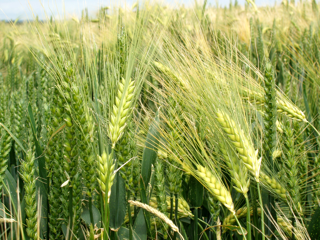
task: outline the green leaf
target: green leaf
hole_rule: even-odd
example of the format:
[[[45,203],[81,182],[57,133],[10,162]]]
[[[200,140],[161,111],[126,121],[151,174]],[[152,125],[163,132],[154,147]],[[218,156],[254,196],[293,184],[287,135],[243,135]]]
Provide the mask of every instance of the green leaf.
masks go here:
[[[101,225],[101,215],[98,209],[93,205],[92,204],[93,221],[95,226],[96,224],[99,229]],[[88,205],[83,211],[81,217],[88,226],[89,226],[91,222],[90,219],[90,213]]]
[[[125,185],[124,181],[120,175],[119,170],[116,174],[111,190],[110,202],[109,206],[110,210],[110,226],[111,230],[116,231],[118,231],[124,221],[126,213],[126,194]]]
[[[141,175],[140,182],[140,195],[142,203],[148,204],[148,200],[146,195],[145,184],[144,185],[142,177]],[[142,210],[143,211],[146,223],[148,232],[148,233],[151,237],[151,232],[150,225],[151,227],[150,218],[150,213],[148,211]]]
[[[3,182],[4,182],[4,185],[3,185],[5,193],[9,196],[10,201],[12,204],[14,209],[15,215],[16,217],[17,215],[17,211],[18,207],[17,200],[17,185],[15,180],[12,176],[10,172],[7,170],[6,170]]]
[[[143,211],[141,208],[137,216],[133,227],[134,233],[136,233],[139,237],[139,239],[143,240],[147,240],[147,231],[146,222],[144,216]]]
[[[191,175],[189,182],[189,196],[191,207],[195,207],[196,208],[201,207],[201,206],[203,202],[204,190],[203,186],[197,179],[192,176]]]
[[[141,170],[142,178],[145,185],[146,186],[147,186],[150,180],[151,172],[151,167],[154,163],[156,159],[159,141],[159,110],[158,110],[155,118],[149,129],[146,140],[145,145],[143,152]]]
[[[319,240],[320,238],[320,208],[319,206],[313,215],[312,216],[310,224],[309,222],[308,231],[309,235],[312,240]]]

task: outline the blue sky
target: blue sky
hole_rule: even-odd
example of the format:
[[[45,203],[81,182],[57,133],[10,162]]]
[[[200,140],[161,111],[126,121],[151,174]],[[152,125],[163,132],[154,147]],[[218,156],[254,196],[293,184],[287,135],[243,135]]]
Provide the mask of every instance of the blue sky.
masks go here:
[[[15,19],[19,17],[19,19],[33,19],[32,11],[30,7],[31,5],[35,16],[38,15],[40,19],[45,19],[45,10],[48,15],[59,16],[63,16],[63,10],[64,8],[67,16],[76,15],[81,17],[81,10],[87,7],[89,11],[89,13],[94,14],[97,9],[101,6],[108,6],[112,5],[119,4],[120,0],[40,0],[19,0],[0,0],[0,19],[3,20]],[[162,0],[161,2],[173,4],[182,3],[186,4],[186,5],[195,3],[194,0]],[[270,4],[273,4],[277,1],[278,3],[282,1],[280,0],[256,0],[256,4],[259,6]],[[137,0],[127,0],[125,1],[121,1],[122,4],[132,5]],[[231,0],[219,0],[219,5],[228,5]],[[214,5],[216,4],[216,0],[208,0],[208,4]],[[244,4],[245,0],[238,0],[238,4]],[[198,0],[199,3],[202,0]]]

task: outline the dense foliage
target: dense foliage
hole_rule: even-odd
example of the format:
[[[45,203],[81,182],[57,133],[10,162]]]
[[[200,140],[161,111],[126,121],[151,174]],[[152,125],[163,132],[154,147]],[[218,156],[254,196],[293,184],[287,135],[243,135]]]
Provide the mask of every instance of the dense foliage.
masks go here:
[[[218,239],[319,239],[320,171],[319,139],[320,121],[319,115],[320,67],[320,17],[316,1],[306,2],[283,1],[280,5],[257,8],[253,1],[248,1],[244,7],[232,2],[228,8],[207,6],[206,1],[191,8],[179,7],[174,9],[158,4],[144,3],[136,4],[131,8],[101,8],[93,20],[84,10],[81,18],[25,22],[0,22],[0,239]]]

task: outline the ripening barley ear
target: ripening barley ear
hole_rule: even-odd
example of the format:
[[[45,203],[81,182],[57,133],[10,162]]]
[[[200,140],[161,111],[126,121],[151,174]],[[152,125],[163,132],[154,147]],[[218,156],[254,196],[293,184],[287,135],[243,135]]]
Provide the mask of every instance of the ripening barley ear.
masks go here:
[[[233,152],[233,150],[225,144],[223,139],[219,143],[221,153],[222,153],[224,160],[224,161],[228,167],[229,172],[234,185],[233,187],[239,192],[243,194],[246,198],[247,197],[247,193],[249,189],[250,184],[250,180],[247,169],[244,165],[240,160],[238,156]]]
[[[134,83],[135,82],[130,79],[127,84],[125,80],[123,77],[121,82],[119,82],[117,97],[116,95],[114,106],[113,104],[113,106],[110,120],[108,130],[109,137],[112,143],[112,148],[115,148],[115,146],[118,141],[122,136],[124,132],[126,126],[126,122],[128,119],[131,113],[132,109],[131,110],[131,105],[134,95],[134,90],[135,88]]]
[[[279,197],[281,199],[285,202],[287,202],[287,196],[286,198],[287,191],[280,183],[276,178],[270,177],[265,173],[262,170],[260,173],[260,182],[268,188],[269,188],[270,191],[275,193],[275,196]]]
[[[221,182],[221,181],[212,174],[211,171],[204,167],[200,165],[197,165],[197,169],[195,173],[197,177],[202,179],[206,184],[206,187],[210,193],[214,196],[224,205],[233,213],[234,213],[234,206],[232,198],[230,193],[227,189]]]
[[[105,199],[105,195],[107,192],[108,196],[108,204],[110,199],[111,189],[115,175],[114,170],[115,165],[113,161],[113,153],[108,154],[105,152],[100,156],[98,156],[98,169],[97,167],[98,173],[98,181],[103,195],[103,199]]]
[[[216,111],[216,118],[220,125],[223,131],[227,136],[230,141],[237,151],[241,160],[242,160],[244,164],[252,174],[257,182],[259,182],[259,175],[261,163],[262,158],[258,159],[257,156],[257,151],[255,151],[252,143],[246,136],[244,132],[239,125],[237,126],[235,122],[230,118],[230,116],[220,110]]]
[[[297,107],[288,100],[283,96],[279,94],[276,94],[276,106],[277,112],[285,115],[293,119],[298,121],[307,122],[307,120],[304,113]],[[262,107],[266,105],[265,98],[264,100],[264,95],[258,92],[250,90],[251,89],[243,89],[242,88],[241,93],[245,100],[249,101],[249,102]]]

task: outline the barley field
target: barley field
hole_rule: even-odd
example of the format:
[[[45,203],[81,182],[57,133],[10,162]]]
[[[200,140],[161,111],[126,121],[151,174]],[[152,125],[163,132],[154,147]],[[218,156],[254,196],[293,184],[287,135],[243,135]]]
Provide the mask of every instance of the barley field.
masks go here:
[[[315,1],[283,1],[273,6],[257,7],[253,1],[249,0],[243,7],[233,0],[227,8],[209,6],[206,0],[191,7],[174,7],[148,1],[138,3],[130,7],[101,7],[94,17],[84,10],[82,16],[61,20],[49,17],[45,20],[0,22],[0,239],[7,240],[103,239],[136,240],[158,239],[215,240],[320,239],[320,120],[319,116],[320,100],[320,21],[319,4]]]

